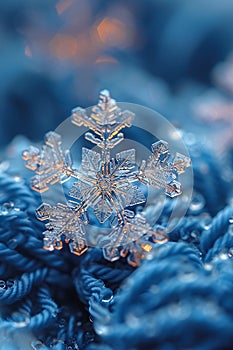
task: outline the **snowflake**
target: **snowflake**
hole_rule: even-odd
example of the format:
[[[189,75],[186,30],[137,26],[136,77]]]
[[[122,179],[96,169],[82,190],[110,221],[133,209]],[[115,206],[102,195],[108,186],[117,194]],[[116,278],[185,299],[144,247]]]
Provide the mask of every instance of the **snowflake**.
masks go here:
[[[78,126],[85,126],[90,130],[85,134],[85,138],[100,149],[100,153],[83,146],[81,166],[78,170],[73,167],[69,150],[62,151],[61,143],[61,136],[54,132],[49,132],[45,137],[45,144],[41,150],[32,146],[23,152],[23,158],[26,162],[26,166],[37,173],[31,180],[31,188],[40,192],[48,190],[49,186],[57,182],[63,183],[71,178],[75,179],[68,193],[69,199],[64,203],[59,203],[52,205],[43,202],[36,212],[38,220],[47,221],[44,236],[44,248],[49,250],[62,249],[64,241],[69,244],[71,252],[78,255],[82,254],[88,249],[91,233],[90,224],[90,217],[96,219],[99,225],[98,240],[98,245],[102,247],[104,256],[108,260],[113,261],[127,255],[129,263],[134,266],[138,265],[143,257],[151,250],[154,242],[161,243],[167,240],[165,230],[153,230],[142,215],[134,214],[134,207],[147,201],[142,189],[146,186],[152,186],[156,188],[163,188],[166,195],[173,197],[180,195],[182,191],[178,177],[190,164],[190,159],[179,153],[172,157],[166,142],[161,140],[152,145],[152,153],[147,161],[143,160],[139,166],[136,162],[134,149],[124,150],[112,157],[111,150],[123,140],[124,136],[121,130],[132,125],[134,114],[129,111],[122,111],[111,97],[108,91],[104,90],[100,94],[99,102],[93,108],[89,117],[85,110],[79,107],[72,111],[72,123]],[[103,233],[102,227],[108,227],[108,233]]]

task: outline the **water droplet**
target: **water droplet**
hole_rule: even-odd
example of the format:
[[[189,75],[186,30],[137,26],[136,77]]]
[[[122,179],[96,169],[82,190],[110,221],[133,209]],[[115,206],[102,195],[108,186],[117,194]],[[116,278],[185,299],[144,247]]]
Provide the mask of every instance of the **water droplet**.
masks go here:
[[[224,253],[221,253],[219,256],[220,259],[223,260],[227,260],[228,258],[228,254]]]
[[[18,183],[24,183],[24,181],[21,177],[20,175],[17,175],[13,176],[14,181]]]
[[[212,224],[212,219],[210,215],[206,216],[206,218],[202,219],[201,220],[201,227],[205,230],[209,230],[211,228]]]
[[[8,244],[7,244],[10,249],[14,249],[18,246],[18,242],[17,239],[12,239],[8,241]]]
[[[9,161],[4,161],[0,162],[0,173],[2,173],[6,171],[10,166],[10,165]]]
[[[7,288],[11,288],[15,285],[15,281],[11,279],[10,279],[6,281],[6,284]]]
[[[190,233],[190,235],[193,239],[197,240],[197,239],[199,235],[198,231],[194,230]]]
[[[56,309],[51,313],[53,314],[51,314],[53,318],[56,318],[58,314],[58,310]]]
[[[56,346],[58,344],[64,344],[64,340],[57,338],[55,338],[51,340],[50,343],[50,347]]]
[[[104,303],[107,303],[111,301],[113,299],[113,295],[107,295],[103,298],[102,299],[101,301]]]
[[[228,253],[228,257],[231,258],[233,257],[233,247],[231,247],[230,249],[229,247]]]
[[[27,326],[28,325],[30,321],[29,317],[25,314],[18,312],[14,312],[11,317],[13,322],[12,322],[14,327],[18,328],[22,328]]]
[[[5,281],[1,280],[0,281],[0,289],[5,289],[6,288],[6,284]]]
[[[204,265],[204,269],[207,271],[211,271],[213,268],[214,267],[210,264],[206,263]]]
[[[66,322],[67,321],[63,318],[62,317],[59,321],[59,327],[61,328],[65,326]]]
[[[180,236],[182,240],[188,240],[189,236],[189,235],[182,227],[180,231]]]
[[[12,210],[14,208],[14,204],[11,200],[10,202],[7,202],[2,205],[9,210]]]
[[[0,208],[0,215],[3,216],[8,215],[9,212],[7,208],[3,205],[1,205]]]
[[[228,230],[228,235],[229,233],[232,237],[233,235],[233,225],[229,225]]]
[[[233,224],[233,217],[230,217],[229,219],[229,223],[232,224]]]
[[[146,260],[153,260],[154,258],[154,251],[153,250],[151,251],[150,252],[146,254]]]
[[[196,280],[197,279],[197,275],[195,273],[191,272],[186,272],[188,273],[184,273],[179,276],[179,280],[184,283],[190,283]]]
[[[140,318],[136,317],[135,315],[130,312],[128,313],[127,313],[125,318],[126,322],[126,323],[130,328],[137,329],[141,324]]]
[[[95,332],[99,335],[107,335],[109,331],[109,327],[105,325],[98,323],[96,323],[95,326]]]
[[[201,194],[198,193],[194,194],[194,195],[190,204],[190,210],[194,213],[198,212],[205,206],[205,202],[204,198]]]
[[[15,208],[14,207],[14,203],[12,202],[7,202],[0,206],[0,215],[2,215],[2,216],[10,214]]]

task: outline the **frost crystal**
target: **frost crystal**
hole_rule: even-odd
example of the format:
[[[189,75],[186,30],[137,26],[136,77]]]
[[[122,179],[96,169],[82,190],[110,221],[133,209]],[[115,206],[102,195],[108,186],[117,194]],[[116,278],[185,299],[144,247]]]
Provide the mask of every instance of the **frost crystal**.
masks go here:
[[[173,158],[169,151],[168,144],[164,141],[158,141],[152,145],[152,153],[147,161],[143,160],[139,167],[136,162],[134,149],[125,150],[117,153],[114,158],[111,154],[111,150],[124,139],[122,129],[131,126],[134,115],[131,111],[122,111],[111,97],[108,91],[104,90],[100,94],[99,102],[93,108],[89,117],[84,108],[75,108],[72,112],[72,124],[87,127],[90,131],[85,134],[85,138],[100,149],[100,152],[83,147],[81,165],[79,169],[74,170],[68,149],[63,151],[61,147],[61,136],[54,132],[49,132],[46,136],[45,144],[41,150],[31,146],[23,152],[23,158],[26,162],[26,166],[37,173],[31,180],[32,189],[41,192],[48,190],[49,186],[57,182],[63,183],[71,177],[75,179],[68,193],[70,199],[65,203],[59,203],[52,205],[44,203],[36,210],[38,220],[47,221],[44,236],[44,248],[49,250],[62,249],[64,240],[68,244],[72,253],[80,255],[86,251],[91,240],[90,220],[95,221],[99,227],[97,243],[103,248],[104,257],[112,262],[122,256],[128,255],[128,262],[135,267],[140,261],[152,248],[153,242],[160,243],[166,241],[166,232],[162,230],[153,230],[142,215],[134,213],[133,207],[146,202],[146,198],[142,190],[146,186],[152,186],[156,188],[162,188],[168,196],[173,197],[180,195],[182,191],[178,177],[190,164],[190,159],[177,152]],[[108,229],[108,233],[103,233],[102,226]]]

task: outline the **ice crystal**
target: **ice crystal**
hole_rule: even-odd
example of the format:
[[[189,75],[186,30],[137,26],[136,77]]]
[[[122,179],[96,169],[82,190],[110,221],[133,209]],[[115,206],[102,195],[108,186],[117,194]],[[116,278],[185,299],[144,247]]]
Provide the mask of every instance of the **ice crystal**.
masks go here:
[[[89,243],[89,216],[95,217],[99,226],[98,243],[103,249],[104,258],[113,261],[127,255],[129,263],[134,266],[138,265],[147,252],[151,250],[154,242],[160,243],[166,241],[166,232],[162,230],[153,230],[142,215],[134,214],[134,207],[147,201],[143,191],[143,187],[150,186],[163,189],[166,195],[173,197],[181,194],[182,190],[178,177],[190,164],[190,159],[177,152],[175,156],[171,156],[167,142],[161,140],[152,145],[152,153],[148,160],[143,160],[139,166],[135,161],[135,149],[130,149],[119,152],[113,157],[110,151],[123,140],[124,136],[121,130],[132,125],[134,114],[128,110],[122,111],[111,97],[108,91],[104,90],[100,94],[99,103],[93,107],[90,115],[86,115],[86,110],[79,107],[72,111],[72,123],[78,126],[85,126],[90,130],[85,134],[85,138],[100,149],[99,152],[83,147],[81,165],[79,169],[73,168],[69,150],[63,151],[61,147],[61,136],[54,132],[49,132],[46,136],[45,144],[41,150],[32,146],[23,152],[23,158],[26,162],[26,166],[36,173],[31,182],[32,189],[41,192],[48,190],[49,186],[57,182],[62,183],[71,177],[75,179],[68,193],[70,199],[65,203],[59,203],[52,205],[44,203],[36,210],[38,220],[47,221],[44,236],[44,248],[50,250],[61,249],[64,241],[69,244],[71,252],[80,255],[87,250]],[[102,232],[101,227],[107,224],[109,229],[107,235]]]
[[[74,183],[69,193],[70,196],[78,200],[88,202],[88,206],[93,207],[96,216],[100,223],[104,223],[112,214],[116,215],[126,208],[126,207],[142,203],[146,200],[140,188],[132,184],[136,181],[138,182],[137,174],[135,170],[135,150],[129,150],[117,153],[116,158],[103,163],[100,154],[89,149],[83,148],[82,151],[82,163],[80,172],[78,174],[78,181]]]
[[[45,144],[41,150],[33,146],[31,146],[23,152],[22,157],[26,162],[26,167],[34,171],[37,175],[32,178],[31,181],[32,189],[39,192],[43,192],[48,190],[49,186],[54,184],[59,181],[63,182],[69,179],[69,178],[73,173],[72,168],[72,164],[69,151],[67,149],[64,153],[61,148],[61,142],[62,144],[61,136],[54,132],[48,132],[45,136]]]

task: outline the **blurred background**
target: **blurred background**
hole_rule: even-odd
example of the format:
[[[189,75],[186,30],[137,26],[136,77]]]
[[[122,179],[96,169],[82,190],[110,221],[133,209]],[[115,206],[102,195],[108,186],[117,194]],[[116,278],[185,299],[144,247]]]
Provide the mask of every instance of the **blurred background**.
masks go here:
[[[233,48],[233,0],[143,0],[49,0],[6,0],[0,2],[0,29],[1,45],[0,68],[0,145],[2,150],[15,136],[21,134],[33,141],[41,141],[46,131],[54,129],[69,115],[72,108],[78,105],[86,107],[96,103],[99,91],[104,88],[108,88],[116,100],[138,103],[155,109],[188,134],[188,142],[199,142],[198,138],[211,147],[219,154],[232,147],[231,135],[233,128],[232,114],[233,110],[233,60],[230,55]]]

